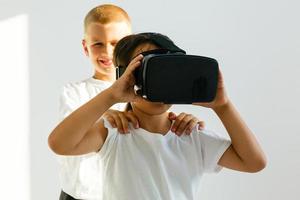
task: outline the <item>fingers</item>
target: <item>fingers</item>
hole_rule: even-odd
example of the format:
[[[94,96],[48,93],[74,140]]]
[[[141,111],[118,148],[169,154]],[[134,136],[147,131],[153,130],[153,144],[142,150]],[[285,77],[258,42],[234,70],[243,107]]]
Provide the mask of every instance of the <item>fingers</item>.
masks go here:
[[[135,79],[133,72],[139,65],[140,67],[140,61],[143,57],[142,55],[136,57],[132,60],[123,74],[118,80],[116,80],[110,88],[111,93],[113,94],[117,102],[131,102],[139,100],[141,97],[135,93],[134,89]]]
[[[107,110],[103,115],[103,119],[104,117],[110,124],[113,128],[116,128],[116,123],[115,123],[113,115],[118,111],[111,109]]]
[[[172,112],[169,112],[169,119],[171,120],[175,120],[176,118],[176,114]]]
[[[180,113],[176,118],[174,123],[173,124],[171,128],[172,133],[173,132],[177,135],[179,135],[178,129],[179,125],[183,122],[182,121],[186,115],[185,113]]]
[[[113,127],[118,129],[118,132],[122,134],[129,133],[128,126],[129,126],[129,122],[131,122],[135,128],[139,128],[139,123],[137,118],[132,111],[124,112],[114,110],[110,110],[105,113],[105,117],[107,120],[111,125]]]
[[[125,74],[127,75],[132,74],[135,69],[140,66],[141,61],[143,58],[143,54],[142,56],[141,54],[137,56],[132,60],[131,61],[127,67],[124,73]]]
[[[118,118],[120,121],[120,127],[118,127],[119,132],[122,133],[129,133],[128,129],[128,125],[129,121],[128,122],[126,115],[125,117],[124,113],[120,112],[118,114]]]
[[[128,120],[132,123],[135,128],[139,128],[139,123],[137,118],[133,112],[131,111],[127,111],[129,112],[125,112],[125,114]]]
[[[114,128],[118,127],[117,126],[113,117],[109,116],[104,118],[110,123],[110,125]]]
[[[185,134],[190,135],[195,126],[197,125],[198,119],[192,116],[192,117],[187,124],[186,123],[184,130],[183,128],[183,132],[185,129]]]
[[[195,119],[194,118],[192,115],[188,114],[184,114],[184,116],[180,122],[177,128],[176,133],[176,134],[180,136],[181,135],[185,132],[185,133],[190,134],[193,127],[197,124],[197,120]]]
[[[176,118],[174,123],[171,129],[176,135],[180,136],[184,133],[188,135],[190,135],[190,134],[196,125],[199,125],[198,128],[200,130],[204,128],[205,124],[205,122],[204,121],[200,121],[195,117],[193,115],[184,113],[180,113]],[[170,115],[169,113],[169,119],[170,117],[171,113]]]
[[[117,128],[119,133],[126,133],[128,128],[128,123],[127,119],[123,117],[120,111],[109,109],[111,110],[106,111],[104,117],[110,124],[113,128]]]
[[[218,75],[218,86],[216,87],[221,88],[222,88],[224,83],[223,84],[224,80],[223,82],[223,76],[221,71],[219,68]]]
[[[197,122],[198,126],[198,130],[203,130],[205,127],[205,122],[203,121],[199,121]]]

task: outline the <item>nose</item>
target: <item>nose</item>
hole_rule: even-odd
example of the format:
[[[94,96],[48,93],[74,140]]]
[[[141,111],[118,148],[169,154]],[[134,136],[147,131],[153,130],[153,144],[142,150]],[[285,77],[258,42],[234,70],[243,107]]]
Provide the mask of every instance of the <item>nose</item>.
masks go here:
[[[112,57],[114,49],[114,46],[110,44],[108,44],[104,47],[107,47],[105,49],[105,53],[110,57]]]

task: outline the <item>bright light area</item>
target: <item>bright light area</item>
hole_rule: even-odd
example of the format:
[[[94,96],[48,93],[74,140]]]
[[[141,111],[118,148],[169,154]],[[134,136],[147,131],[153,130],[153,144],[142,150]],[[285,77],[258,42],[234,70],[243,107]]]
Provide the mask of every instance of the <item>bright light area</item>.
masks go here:
[[[30,162],[29,151],[29,107],[28,52],[28,15],[19,15],[14,17],[0,21],[0,89],[1,93],[0,104],[0,124],[1,129],[0,152],[1,157],[0,174],[1,199],[15,199],[30,200],[30,181],[29,166]]]

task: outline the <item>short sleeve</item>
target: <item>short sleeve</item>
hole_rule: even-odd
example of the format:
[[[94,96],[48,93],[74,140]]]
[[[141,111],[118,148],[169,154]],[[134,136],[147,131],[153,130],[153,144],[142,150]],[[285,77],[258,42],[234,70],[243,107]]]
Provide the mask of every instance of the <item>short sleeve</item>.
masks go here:
[[[105,129],[106,127],[108,131],[108,133],[104,143],[101,148],[97,153],[98,153],[100,159],[104,159],[109,153],[110,151],[113,147],[115,145],[118,134],[118,132],[117,128],[113,128],[109,122],[104,118],[102,118]]]
[[[75,88],[72,87],[71,84],[67,84],[62,88],[61,93],[59,100],[59,119],[62,120],[69,115],[80,106],[80,99],[79,95],[76,91]]]
[[[197,131],[197,135],[198,143],[198,152],[200,152],[204,172],[211,173],[215,173],[219,172],[222,168],[218,163],[218,162],[231,143],[228,139],[224,138],[212,131],[208,130],[200,130],[202,131]]]

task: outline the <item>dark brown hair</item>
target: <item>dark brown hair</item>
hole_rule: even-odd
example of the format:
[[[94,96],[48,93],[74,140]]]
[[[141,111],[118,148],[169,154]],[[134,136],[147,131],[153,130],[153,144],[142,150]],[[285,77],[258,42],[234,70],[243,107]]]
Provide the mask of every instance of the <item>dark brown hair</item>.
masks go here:
[[[171,39],[166,36],[159,33],[147,32],[144,33],[134,34],[125,37],[118,42],[114,50],[113,59],[114,65],[117,66],[127,67],[131,60],[133,55],[132,55],[136,48],[142,44],[152,44],[156,46],[160,49],[165,49],[174,52],[178,52],[185,53],[185,51],[180,48],[174,44],[174,43]]]
[[[114,65],[117,66],[127,67],[131,60],[133,55],[132,55],[136,48],[142,44],[144,44],[148,43],[155,44],[146,36],[148,35],[138,34],[134,34],[127,36],[120,40],[117,44],[114,50],[113,59]]]
[[[176,46],[167,36],[158,33],[154,33],[149,32],[145,33],[133,34],[125,37],[118,42],[114,50],[113,56],[113,60],[114,66],[120,67],[124,67],[126,68],[135,55],[133,55],[133,53],[137,47],[143,44],[152,44],[156,46],[160,49],[165,49],[171,51],[180,52],[185,53],[185,51]],[[128,103],[125,109],[127,111],[132,110],[131,104],[129,103]]]

